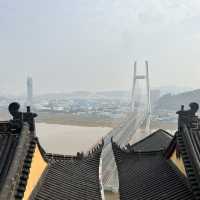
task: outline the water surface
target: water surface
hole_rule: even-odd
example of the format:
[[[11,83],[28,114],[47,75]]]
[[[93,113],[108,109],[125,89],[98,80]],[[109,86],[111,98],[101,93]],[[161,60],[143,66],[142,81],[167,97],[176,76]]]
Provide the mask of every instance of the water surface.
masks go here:
[[[40,123],[36,123],[36,133],[39,138],[41,144],[47,152],[50,152],[63,154],[72,155],[77,154],[75,153],[79,151],[83,151],[85,152],[91,148],[104,136],[110,131],[112,130],[112,128],[106,127],[88,127],[78,126],[64,125],[54,124]]]

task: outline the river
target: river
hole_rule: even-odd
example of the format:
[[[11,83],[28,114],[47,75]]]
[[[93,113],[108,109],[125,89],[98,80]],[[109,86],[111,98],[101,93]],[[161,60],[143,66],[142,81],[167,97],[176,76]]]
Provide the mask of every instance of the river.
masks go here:
[[[36,123],[36,134],[39,138],[41,144],[46,151],[56,153],[68,155],[74,155],[79,151],[83,151],[85,152],[95,145],[98,141],[100,141],[102,137],[112,130],[112,128],[106,127],[90,127],[78,126],[62,125],[56,124],[40,123]]]

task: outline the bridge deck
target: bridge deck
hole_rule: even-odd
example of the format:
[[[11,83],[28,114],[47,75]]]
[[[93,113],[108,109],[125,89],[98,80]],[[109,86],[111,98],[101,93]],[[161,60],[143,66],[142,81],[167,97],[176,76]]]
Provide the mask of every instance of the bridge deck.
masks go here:
[[[119,144],[123,146],[130,142],[134,135],[135,141],[135,142],[143,138],[148,134],[144,133],[140,135],[137,131],[145,121],[146,117],[143,113],[136,112],[132,114],[120,125],[120,126],[112,130],[104,139],[104,149],[102,154],[102,158],[103,180],[103,185],[105,190],[109,190],[116,191],[118,190],[118,176],[116,168],[116,166],[113,154],[111,144],[111,137],[113,137],[113,140]]]

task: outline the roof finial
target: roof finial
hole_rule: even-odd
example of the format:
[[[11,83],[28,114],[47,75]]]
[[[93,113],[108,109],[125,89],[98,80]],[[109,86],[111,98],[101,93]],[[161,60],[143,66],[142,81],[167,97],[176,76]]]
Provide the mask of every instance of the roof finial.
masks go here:
[[[181,110],[176,113],[179,115],[178,121],[178,125],[179,131],[180,129],[183,125],[184,124],[189,127],[191,127],[192,124],[190,123],[192,122],[195,117],[196,119],[196,113],[198,112],[199,108],[199,107],[198,103],[194,102],[191,102],[189,105],[190,109],[188,110],[184,110],[184,105],[181,106]]]
[[[30,132],[35,130],[35,125],[34,118],[38,116],[37,115],[36,113],[32,113],[31,110],[30,106],[27,106],[27,112],[21,112],[19,111],[20,107],[20,104],[18,102],[14,102],[10,104],[9,103],[8,109],[13,118],[13,119],[9,122],[11,129],[17,129],[17,130],[22,128],[23,124],[23,122],[27,122],[29,125]]]

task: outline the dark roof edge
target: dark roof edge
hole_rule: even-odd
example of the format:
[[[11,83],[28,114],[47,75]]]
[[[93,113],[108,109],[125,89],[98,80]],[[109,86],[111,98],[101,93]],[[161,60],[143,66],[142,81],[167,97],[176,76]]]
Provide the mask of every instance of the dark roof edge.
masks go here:
[[[104,141],[102,140],[101,139],[101,143],[96,144],[93,148],[86,153],[81,152],[77,152],[77,155],[65,155],[59,154],[47,153],[46,152],[45,157],[47,161],[58,160],[79,160],[86,159],[92,157],[96,154],[101,153],[104,145]]]
[[[7,132],[9,131],[8,128],[9,130],[8,126],[8,122],[10,121],[0,121],[0,132]]]
[[[7,176],[6,181],[3,187],[0,195],[0,199],[4,200],[11,199],[15,199],[15,196],[18,185],[20,181],[20,176],[22,171],[23,165],[22,161],[25,159],[26,153],[28,148],[27,144],[29,144],[30,139],[30,135],[26,133],[29,133],[29,128],[27,124],[24,124],[20,134],[19,135],[19,141],[17,145],[13,161],[12,161],[9,172]]]
[[[176,148],[177,142],[177,135],[176,137],[177,133],[178,132],[176,132],[172,140],[169,145],[165,151],[165,153],[164,153],[166,158],[169,159],[173,153]]]
[[[104,146],[104,140],[103,139],[98,143],[84,155],[86,155],[86,157],[89,157],[94,154],[101,152]]]
[[[189,132],[192,130],[188,130],[187,126],[185,125],[183,125],[183,129],[179,132],[177,134],[177,141],[184,164],[185,168],[193,193],[195,197],[195,199],[199,200],[200,198],[200,183],[199,168],[200,166],[197,166],[196,162],[196,158],[197,159],[195,154],[193,151],[193,145],[191,141],[190,134],[193,134]]]
[[[168,132],[162,129],[158,129],[158,130],[152,133],[146,137],[131,145],[133,147],[138,144],[144,141],[145,141],[156,134],[160,131],[164,132],[165,134],[172,138],[174,137]]]
[[[28,150],[27,148],[25,159],[23,161],[23,165],[22,170],[20,175],[20,179],[18,185],[18,187],[16,189],[15,199],[19,199],[19,200],[23,199],[24,193],[26,189],[28,177],[29,177],[30,170],[32,162],[32,159],[35,151],[36,143],[36,138],[32,138],[28,144]]]
[[[162,154],[165,152],[161,149],[162,150],[152,151],[136,151],[132,148],[130,149],[126,146],[122,147],[113,141],[111,137],[112,148],[113,147],[114,147],[113,150],[116,149],[119,151],[120,151],[127,154],[142,155],[153,155],[158,154]]]

